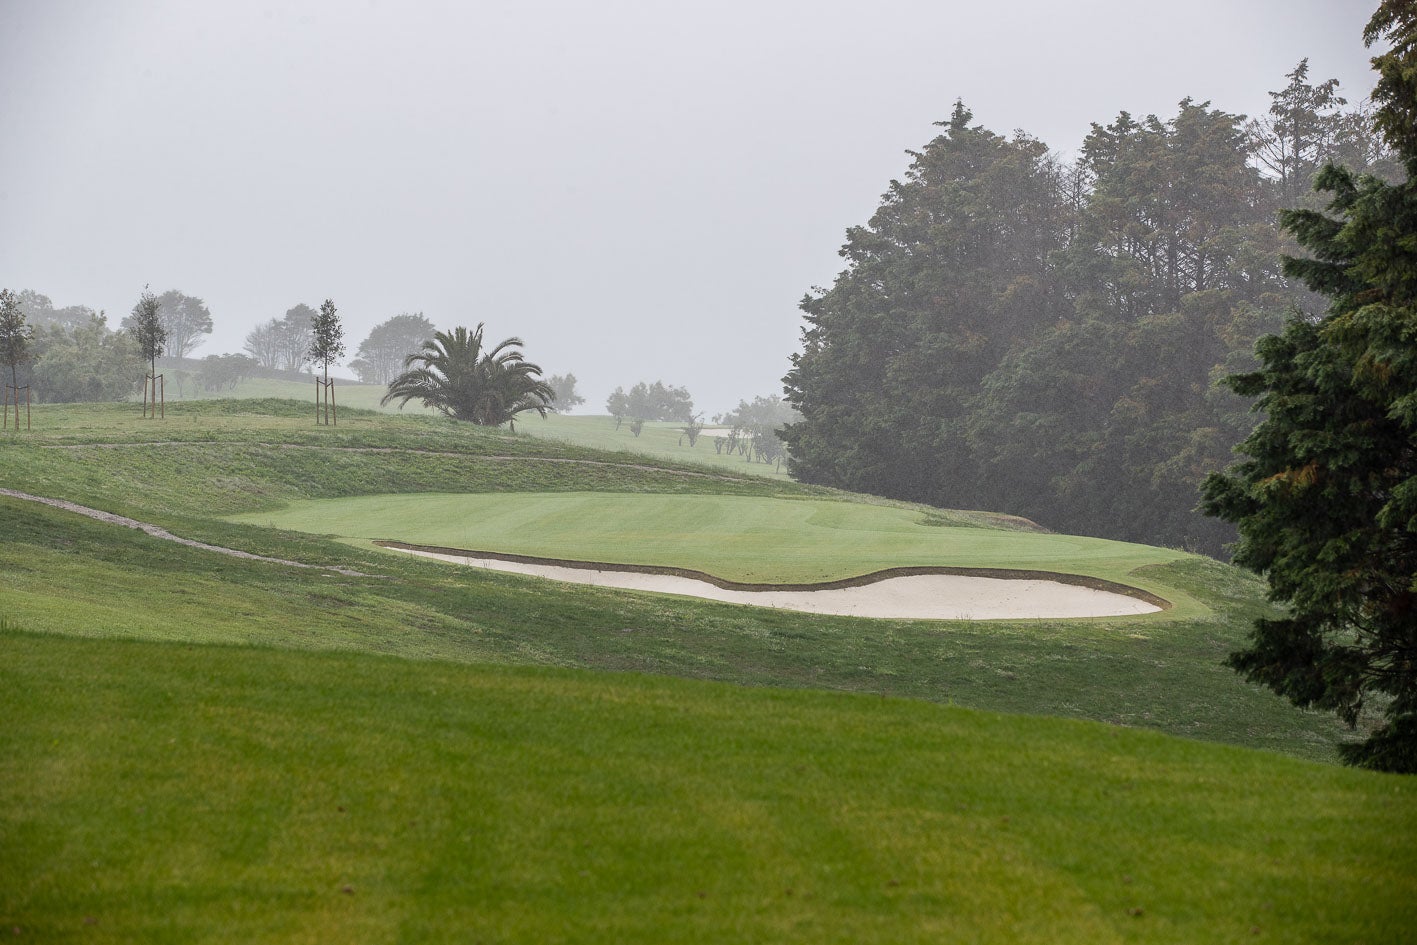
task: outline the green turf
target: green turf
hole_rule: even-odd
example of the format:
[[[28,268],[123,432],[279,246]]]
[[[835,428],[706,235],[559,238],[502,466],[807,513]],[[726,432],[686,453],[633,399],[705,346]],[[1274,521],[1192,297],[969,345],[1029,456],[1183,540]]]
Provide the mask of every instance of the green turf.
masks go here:
[[[1137,569],[1180,559],[1182,554],[1148,546],[1042,532],[934,524],[919,510],[840,501],[717,495],[632,495],[597,493],[519,493],[515,495],[383,495],[298,502],[283,509],[238,516],[235,521],[350,538],[381,539],[554,558],[695,569],[737,582],[814,583],[852,577],[887,568],[924,565],[1049,571],[1088,575],[1122,583],[1149,583],[1157,593],[1182,596],[1137,574]]]
[[[531,578],[488,574],[382,553],[305,534],[227,523],[213,516],[280,507],[291,501],[400,491],[442,493],[612,490],[629,495],[728,493],[751,496],[845,497],[825,490],[751,477],[708,479],[665,464],[636,462],[551,441],[491,432],[435,418],[353,415],[335,429],[315,429],[302,403],[229,400],[180,405],[162,421],[145,421],[132,405],[44,407],[34,434],[0,438],[0,484],[31,492],[71,499],[163,525],[178,534],[259,553],[322,564],[349,564],[381,578],[363,580],[235,561],[30,504],[1,499],[0,614],[47,632],[92,637],[116,636],[394,653],[419,658],[627,670],[767,686],[875,692],[1001,710],[1103,720],[1328,760],[1345,733],[1330,715],[1299,712],[1268,693],[1242,683],[1220,663],[1264,607],[1255,578],[1207,559],[1189,557],[1139,570],[1133,583],[1156,582],[1203,603],[1207,612],[1091,621],[952,622],[858,621],[561,585]],[[915,508],[913,514],[952,524],[1020,525],[997,516]]]
[[[316,428],[304,402],[235,400],[175,404],[164,421],[143,420],[133,405],[40,408],[33,433],[0,435],[0,485],[132,515],[186,536],[321,566],[350,564],[368,578],[230,558],[31,503],[0,497],[0,932],[24,941],[643,941],[1304,942],[1401,941],[1413,893],[1413,791],[1406,782],[1283,757],[1278,752],[1331,762],[1342,732],[1331,716],[1300,712],[1220,665],[1264,605],[1255,579],[1209,559],[1134,548],[1079,564],[1128,571],[1132,583],[1173,588],[1199,605],[1158,617],[976,623],[853,620],[641,595],[447,567],[313,534],[224,520],[237,512],[269,517],[294,503],[407,493],[417,507],[469,492],[514,535],[517,514],[580,506],[579,534],[604,515],[641,515],[653,530],[681,511],[799,531],[876,535],[888,550],[916,533],[968,543],[1049,539],[1003,517],[927,509],[425,418],[348,410],[337,428]]]
[[[1410,834],[1417,821],[1417,782],[1099,725],[971,712],[901,699],[745,689],[647,677],[417,663],[378,657],[61,639],[0,630],[0,927],[28,942],[500,941],[505,942],[1399,942],[1409,934],[1417,871]]]

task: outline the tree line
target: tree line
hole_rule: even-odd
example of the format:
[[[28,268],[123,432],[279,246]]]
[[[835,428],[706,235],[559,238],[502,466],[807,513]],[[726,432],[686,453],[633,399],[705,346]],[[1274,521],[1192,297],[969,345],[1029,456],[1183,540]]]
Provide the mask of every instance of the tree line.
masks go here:
[[[1094,124],[1076,161],[1062,162],[1040,141],[1022,132],[1008,139],[978,125],[962,102],[887,191],[869,223],[849,229],[842,252],[847,264],[831,286],[805,296],[803,345],[784,381],[788,400],[802,417],[785,428],[791,474],[805,481],[949,507],[997,509],[1027,516],[1058,530],[1221,553],[1235,530],[1196,511],[1199,484],[1210,471],[1225,467],[1255,422],[1246,402],[1218,382],[1253,365],[1252,345],[1296,308],[1316,312],[1322,303],[1280,270],[1280,254],[1293,245],[1275,223],[1281,206],[1315,204],[1309,184],[1322,165],[1336,160],[1364,172],[1393,175],[1398,167],[1362,109],[1348,109],[1335,81],[1310,82],[1307,62],[1300,62],[1262,120],[1252,121],[1187,98],[1172,117],[1119,115],[1111,124]]]

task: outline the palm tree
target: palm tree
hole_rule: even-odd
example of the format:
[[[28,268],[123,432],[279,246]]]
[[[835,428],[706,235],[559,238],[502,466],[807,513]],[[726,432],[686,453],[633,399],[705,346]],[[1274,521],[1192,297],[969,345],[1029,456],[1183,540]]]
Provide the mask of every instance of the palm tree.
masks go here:
[[[436,331],[420,350],[404,358],[405,371],[391,381],[381,404],[398,399],[400,408],[414,398],[452,418],[488,426],[513,425],[517,414],[533,409],[544,417],[555,396],[553,389],[540,379],[541,367],[525,360],[519,348],[524,343],[518,338],[508,338],[489,350],[483,350],[484,325],[480,322],[474,332],[459,326],[451,332]]]

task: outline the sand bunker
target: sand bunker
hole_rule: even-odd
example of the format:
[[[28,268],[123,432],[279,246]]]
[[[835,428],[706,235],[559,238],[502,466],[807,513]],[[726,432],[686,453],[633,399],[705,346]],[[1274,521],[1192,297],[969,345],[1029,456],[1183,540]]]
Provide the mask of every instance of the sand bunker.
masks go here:
[[[1161,610],[1166,603],[1143,592],[1128,594],[1058,581],[1029,578],[1020,579],[940,573],[871,577],[814,588],[800,586],[766,589],[680,573],[662,573],[649,569],[618,569],[599,564],[539,563],[533,559],[413,546],[397,542],[379,542],[380,546],[452,563],[588,585],[689,596],[717,601],[813,613],[877,618],[986,620],[997,619],[1089,617],[1148,614]]]

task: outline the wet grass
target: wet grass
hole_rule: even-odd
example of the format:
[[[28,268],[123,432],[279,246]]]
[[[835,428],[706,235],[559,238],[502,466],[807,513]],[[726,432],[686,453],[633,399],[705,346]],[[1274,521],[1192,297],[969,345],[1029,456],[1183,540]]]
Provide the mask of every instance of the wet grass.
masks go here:
[[[128,943],[397,941],[636,942],[1397,942],[1408,936],[1417,870],[1412,844],[1417,782],[1108,726],[968,711],[914,700],[731,687],[674,679],[245,648],[68,639],[0,629],[0,927],[19,941]]]

